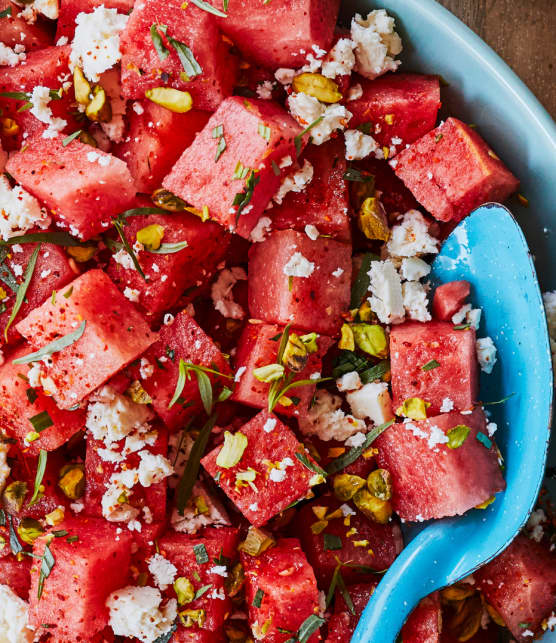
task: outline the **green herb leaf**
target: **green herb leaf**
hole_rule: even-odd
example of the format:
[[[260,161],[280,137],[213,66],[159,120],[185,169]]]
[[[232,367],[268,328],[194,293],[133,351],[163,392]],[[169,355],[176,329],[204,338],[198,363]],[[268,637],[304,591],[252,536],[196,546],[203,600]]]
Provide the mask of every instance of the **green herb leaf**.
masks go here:
[[[40,600],[43,592],[44,584],[45,579],[50,575],[51,571],[55,564],[55,560],[53,555],[48,544],[46,544],[42,558],[39,577],[38,588],[38,599]]]
[[[2,18],[12,16],[12,9],[13,8],[9,7],[0,12],[0,18]]]
[[[12,517],[8,514],[7,518],[8,522],[9,530],[9,536],[10,548],[13,554],[16,555],[24,550],[18,538],[13,526]]]
[[[358,169],[353,167],[349,167],[343,175],[343,179],[348,181],[355,182],[363,182],[361,183],[369,182],[373,182],[375,178],[374,175],[362,172]]]
[[[337,585],[344,600],[348,608],[352,615],[355,615],[355,608],[352,600],[343,578],[339,570],[337,582]]]
[[[330,551],[342,549],[342,542],[340,537],[333,534],[325,533],[323,534],[324,546],[324,551]]]
[[[271,162],[272,169],[275,176],[280,176],[281,172],[280,169],[277,164],[273,159]]]
[[[54,537],[57,538],[67,536],[69,532],[66,530],[59,530],[51,532]]]
[[[6,515],[4,510],[2,509],[0,509],[0,526],[5,526],[6,524]]]
[[[71,536],[66,539],[66,542],[71,543],[77,542],[79,539],[80,538],[76,535],[72,536]]]
[[[51,342],[36,352],[26,355],[13,361],[14,364],[24,364],[39,361],[44,358],[62,350],[78,341],[82,336],[85,330],[87,322],[84,320],[77,329],[77,330],[69,334]]]
[[[9,98],[9,99],[29,101],[31,95],[24,92],[0,92],[0,97]]]
[[[252,605],[253,607],[260,608],[264,597],[264,591],[259,588],[257,590],[253,600]]]
[[[367,253],[363,255],[358,273],[352,287],[351,295],[350,308],[359,308],[369,290],[370,280],[368,273],[371,266],[371,262],[379,259],[379,257],[373,253]]]
[[[34,485],[34,491],[32,496],[27,506],[30,507],[34,505],[38,501],[40,492],[40,488],[44,475],[46,467],[48,455],[47,451],[41,449],[39,454],[37,468]]]
[[[366,436],[365,442],[361,446],[352,448],[348,452],[332,461],[327,468],[328,475],[339,472],[340,471],[359,458],[365,450],[369,448],[379,435],[394,423],[394,419],[371,430]]]
[[[466,330],[470,328],[472,324],[466,323],[458,325],[457,325],[453,327],[453,330],[457,330],[458,331],[462,330]]]
[[[429,371],[434,369],[440,366],[440,363],[434,359],[432,359],[421,367],[422,372],[423,371]]]
[[[189,47],[184,43],[169,37],[168,40],[170,44],[176,51],[187,77],[192,78],[198,75],[202,74],[202,69],[195,58],[193,53]]]
[[[327,477],[327,472],[315,463],[310,460],[305,453],[300,452],[296,452],[295,455],[296,459],[298,460],[309,470],[324,477]]]
[[[186,382],[189,378],[190,372],[194,372],[197,376],[201,397],[206,411],[205,401],[202,396],[205,395],[208,404],[209,398],[208,396],[207,381],[203,381],[202,385],[198,374],[201,373],[204,375],[208,373],[229,379],[233,379],[232,375],[225,374],[212,368],[201,365],[194,364],[180,359],[179,367],[178,378],[174,395],[168,406],[169,409],[177,402],[183,391]],[[208,384],[210,387],[210,406],[212,406],[212,387],[209,379],[207,376]],[[201,386],[204,387],[205,393],[201,390]],[[209,410],[206,414],[210,414]]]
[[[138,260],[133,249],[127,240],[124,232],[122,223],[115,219],[112,222],[122,242],[124,248],[128,254],[131,258],[135,268],[142,278],[146,281],[146,277]]]
[[[188,242],[184,240],[185,241],[173,243],[162,243],[158,249],[148,249],[148,252],[155,254],[161,254],[163,255],[176,253],[188,247]]]
[[[372,131],[373,124],[369,121],[362,123],[355,128],[365,134],[370,135]]]
[[[324,619],[314,614],[312,614],[302,623],[298,631],[297,636],[297,640],[301,643],[307,643],[312,634],[318,630],[325,622]]]
[[[165,34],[167,29],[167,25],[152,24],[150,28],[150,33],[153,44],[158,56],[161,61],[165,60],[169,56],[169,51],[164,44],[164,42],[158,30],[160,28]]]
[[[331,376],[326,378],[312,379],[307,379],[291,381],[286,381],[285,385],[280,390],[279,381],[273,384],[278,384],[275,388],[270,390],[269,395],[268,411],[272,412],[282,397],[286,395],[291,389],[302,386],[313,385],[332,380]]]
[[[491,402],[481,402],[482,406],[495,405],[496,405],[504,403],[516,394],[515,392],[514,392],[509,395],[499,400]]]
[[[9,247],[0,247],[0,280],[11,289],[13,293],[17,293],[19,285],[15,277],[9,267],[5,262],[6,258],[9,253]]]
[[[210,559],[205,546],[203,543],[201,543],[194,546],[193,548],[197,564],[204,564],[208,563]]]
[[[254,170],[250,170],[250,173],[246,179],[244,191],[236,194],[233,203],[234,206],[238,206],[236,217],[236,227],[239,220],[239,218],[243,210],[250,202],[256,186],[260,182],[260,177],[256,175]]]
[[[79,129],[74,132],[63,139],[62,143],[63,147],[65,147],[71,143],[74,140],[81,134],[83,130]]]
[[[117,217],[120,223],[125,224],[127,218],[135,216],[141,216],[153,214],[163,214],[167,215],[168,211],[158,207],[154,207],[141,207],[129,209],[121,213]]]
[[[301,133],[294,137],[294,143],[296,151],[297,157],[300,154],[302,145],[303,137],[306,134],[323,120],[324,116],[321,116],[308,125]]]
[[[30,404],[34,404],[37,398],[37,394],[34,388],[28,388],[26,391],[26,395]]]
[[[207,584],[209,585],[205,585],[197,590],[194,596],[194,600],[196,600],[204,595],[208,590],[212,588],[212,584]]]
[[[216,8],[204,0],[189,0],[199,8],[212,14],[221,17],[226,18],[227,14],[220,10]],[[227,9],[228,3],[226,0],[225,9]]]
[[[177,629],[177,623],[174,623],[171,627],[169,631],[156,638],[153,642],[154,643],[169,643]]]
[[[226,149],[227,145],[224,136],[221,136],[218,141],[215,157],[215,162],[217,162],[222,154]]]
[[[74,246],[79,246],[83,245],[79,240],[63,231],[52,231],[54,232],[36,233],[31,233],[10,238],[8,241],[0,240],[0,246],[10,246],[20,244],[43,242],[65,247]]]
[[[222,402],[230,398],[230,397],[233,393],[232,389],[226,386],[224,386],[221,391],[217,399],[217,402]]]
[[[54,423],[47,411],[42,411],[42,412],[28,419],[36,432],[39,433],[43,431],[53,425]]]
[[[16,317],[23,303],[28,288],[33,275],[38,256],[42,244],[39,243],[31,256],[26,268],[23,281],[18,287],[14,306],[4,330],[4,336],[7,343],[8,340],[8,331]]]
[[[268,142],[270,140],[271,132],[271,128],[263,123],[259,123],[258,126],[258,134],[264,139]]]

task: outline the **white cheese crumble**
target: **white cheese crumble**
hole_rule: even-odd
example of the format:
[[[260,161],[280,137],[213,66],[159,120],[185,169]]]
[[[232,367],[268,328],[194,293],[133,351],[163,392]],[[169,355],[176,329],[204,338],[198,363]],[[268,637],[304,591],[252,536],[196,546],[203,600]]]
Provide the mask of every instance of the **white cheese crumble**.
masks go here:
[[[136,638],[145,643],[150,643],[159,637],[169,632],[177,616],[177,603],[176,599],[170,599],[165,606],[161,606],[163,600],[159,590],[152,587],[143,587],[129,586],[115,591],[107,598],[106,605],[110,611],[109,624],[113,631],[117,635]]]
[[[51,100],[49,87],[39,86],[34,87],[29,100],[32,104],[30,111],[39,121],[48,125],[47,129],[42,134],[42,138],[55,138],[63,128],[67,125],[67,121],[61,118],[53,117],[52,110],[48,105]]]
[[[362,87],[360,83],[356,83],[349,88],[346,95],[346,101],[348,102],[356,100],[362,97],[363,93]]]
[[[369,419],[377,426],[389,421],[394,417],[392,411],[392,403],[388,389],[388,384],[384,382],[373,382],[366,384],[358,390],[348,393],[346,397],[351,409],[352,413],[356,418],[363,419]]]
[[[263,428],[264,432],[269,433],[273,431],[276,428],[277,422],[276,418],[268,418],[263,426]]]
[[[138,303],[139,301],[140,295],[140,291],[137,289],[133,289],[129,287],[126,286],[123,292],[124,296],[130,301],[134,303]]]
[[[476,347],[478,360],[482,371],[488,374],[492,372],[494,366],[497,360],[496,354],[497,350],[491,338],[488,337],[476,339]]]
[[[154,365],[150,363],[147,358],[142,357],[140,363],[140,367],[139,372],[141,379],[148,379],[153,375],[154,371]]]
[[[428,226],[422,214],[416,210],[410,210],[404,214],[402,222],[392,228],[391,235],[386,247],[389,254],[394,257],[413,257],[418,255],[438,253],[438,240],[431,236],[428,231]]]
[[[22,61],[26,60],[26,54],[23,48],[20,52],[16,52],[15,48],[13,49],[2,42],[0,42],[0,66],[8,66],[13,67],[17,65]]]
[[[366,437],[364,433],[358,432],[349,438],[344,442],[345,446],[350,447],[356,448],[361,446],[364,444]]]
[[[439,451],[436,447],[440,444],[444,444],[448,443],[449,439],[443,431],[439,427],[435,425],[430,425],[430,433],[427,439],[427,443],[429,448],[435,451]]]
[[[337,76],[350,75],[355,65],[355,55],[353,51],[355,43],[347,38],[340,38],[327,55],[322,64],[322,75],[329,78],[333,79]]]
[[[251,231],[249,238],[251,242],[256,243],[260,243],[265,241],[267,235],[270,231],[272,224],[272,220],[268,217],[262,216],[258,221],[254,228]]]
[[[370,12],[364,20],[359,13],[354,16],[351,23],[351,39],[355,43],[356,71],[366,78],[373,79],[389,71],[396,71],[401,62],[394,59],[403,49],[401,39],[394,29],[395,25],[395,20],[387,14],[384,8]]]
[[[344,131],[346,152],[345,156],[347,160],[352,160],[363,159],[367,157],[378,148],[378,143],[373,137],[355,129],[351,129]]]
[[[4,488],[5,484],[10,474],[11,470],[10,466],[8,465],[7,456],[10,447],[8,443],[0,442],[0,493]]]
[[[272,99],[272,92],[274,85],[273,81],[267,80],[262,81],[264,82],[257,84],[256,91],[258,98],[266,100]]]
[[[365,423],[351,415],[347,415],[341,410],[342,400],[339,396],[332,395],[328,391],[321,389],[316,392],[313,406],[309,410],[306,415],[298,418],[300,431],[304,435],[317,435],[322,441],[337,440],[342,441],[357,433],[366,431]]]
[[[297,72],[293,69],[287,68],[278,68],[275,73],[275,77],[278,82],[283,85],[290,85]]]
[[[158,553],[157,553],[149,559],[148,564],[149,571],[153,577],[156,586],[163,591],[173,584],[177,574],[177,568],[168,560]]]
[[[448,397],[447,397],[442,400],[442,403],[440,407],[440,413],[447,413],[453,410],[454,408],[454,402]]]
[[[307,224],[304,228],[305,234],[313,241],[319,238],[319,232],[317,228],[317,227],[311,224]]]
[[[211,297],[215,308],[223,317],[231,319],[241,319],[245,316],[245,312],[241,306],[234,301],[232,289],[239,280],[247,280],[247,275],[244,269],[240,267],[233,267],[229,269],[223,269],[219,274],[215,282],[213,282],[211,289]]]
[[[121,60],[120,43],[120,34],[129,19],[127,15],[120,14],[114,9],[107,9],[101,4],[90,13],[80,12],[75,19],[76,25],[75,34],[71,46],[70,65],[73,72],[74,66],[79,66],[90,81],[97,82],[101,74],[116,65]]]
[[[431,320],[431,316],[428,309],[428,303],[427,292],[423,284],[415,281],[410,281],[402,283],[402,290],[403,302],[406,313],[409,318],[416,321],[426,322]]]
[[[113,260],[120,265],[125,269],[130,270],[135,270],[135,266],[131,257],[129,253],[123,248],[112,255]]]
[[[313,272],[315,268],[315,264],[307,259],[299,252],[295,252],[284,266],[283,268],[283,272],[286,276],[308,278]]]
[[[221,576],[225,578],[228,576],[227,567],[224,565],[216,565],[212,567],[208,570],[208,574],[213,574]]]
[[[140,484],[144,487],[149,487],[153,484],[159,483],[167,477],[173,474],[173,467],[167,458],[160,454],[154,454],[146,450],[139,451],[140,460],[138,472],[139,480]]]
[[[372,310],[376,313],[380,321],[386,324],[403,322],[405,315],[405,310],[403,301],[401,281],[400,277],[392,261],[388,259],[383,261],[372,261],[368,274],[370,278],[370,292],[372,293],[368,300]]]
[[[301,93],[294,93],[289,97],[288,102],[289,108],[291,113],[298,122],[305,127],[311,124],[322,116],[322,120],[318,124],[311,128],[309,133],[312,138],[314,144],[319,145],[329,140],[335,131],[344,129],[352,115],[346,108],[339,104],[325,105],[319,102],[316,98],[300,92]]]
[[[278,204],[282,203],[285,196],[290,192],[294,192],[298,193],[303,191],[313,178],[314,170],[312,165],[306,158],[304,161],[303,167],[285,177],[282,181],[277,192],[273,197],[273,201]]]
[[[418,281],[428,275],[431,270],[431,266],[421,259],[417,257],[406,257],[402,259],[400,273],[403,279],[409,281]]]
[[[0,584],[0,641],[3,643],[31,643],[34,639],[34,632],[28,625],[28,611],[29,607],[27,602],[17,596],[13,590],[7,585]]]
[[[360,377],[357,371],[354,371],[346,373],[336,380],[336,386],[340,392],[353,391],[361,388],[362,384]]]
[[[12,237],[20,235],[35,227],[45,229],[49,227],[51,220],[46,211],[33,196],[24,190],[21,186],[17,185],[12,189],[6,177],[2,175],[0,179],[0,235],[5,242]]]

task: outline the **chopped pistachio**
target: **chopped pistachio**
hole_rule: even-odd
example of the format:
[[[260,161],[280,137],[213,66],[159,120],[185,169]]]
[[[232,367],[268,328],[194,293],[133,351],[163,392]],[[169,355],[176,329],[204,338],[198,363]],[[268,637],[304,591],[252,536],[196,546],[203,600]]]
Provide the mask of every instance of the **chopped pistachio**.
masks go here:
[[[355,350],[355,344],[354,335],[352,329],[348,324],[344,323],[341,328],[341,337],[339,342],[338,347],[343,350],[347,350],[351,351]]]
[[[239,594],[244,584],[245,580],[244,568],[241,563],[235,563],[229,571],[228,575],[225,580],[226,592],[230,599]]]
[[[216,464],[220,467],[225,468],[229,468],[233,467],[239,463],[248,444],[248,438],[238,430],[235,434],[225,430],[224,439],[224,443],[216,459]]]
[[[14,136],[18,134],[20,128],[17,122],[13,119],[6,117],[1,120],[2,126],[2,131],[4,135],[9,136]]]
[[[197,514],[206,514],[210,511],[206,501],[205,497],[201,495],[193,496],[193,502],[195,506]]]
[[[163,226],[158,224],[153,224],[146,226],[137,231],[136,237],[137,241],[143,245],[149,250],[157,250],[160,248],[162,240],[164,236],[165,230]]]
[[[173,587],[177,597],[178,605],[184,605],[189,603],[194,600],[195,593],[194,586],[188,578],[184,577],[179,577],[174,580]]]
[[[178,613],[180,620],[182,624],[185,628],[190,628],[196,626],[201,627],[204,625],[206,618],[206,614],[204,609],[199,609],[197,610],[184,610]]]
[[[326,506],[314,506],[313,505],[312,510],[316,517],[320,520],[324,520],[325,517],[328,509]]]
[[[488,613],[492,620],[498,625],[505,628],[505,624],[501,616],[496,609],[489,604],[485,602],[485,606]]]
[[[161,188],[154,191],[151,196],[153,203],[162,209],[173,212],[183,211],[186,207],[187,204],[181,199],[167,190]]]
[[[187,91],[182,91],[168,87],[158,87],[146,90],[145,95],[151,101],[166,108],[175,113],[184,113],[190,111],[193,104],[191,95]]]
[[[457,602],[465,599],[473,595],[476,591],[468,584],[460,584],[458,585],[454,585],[445,589],[441,591],[441,596],[443,600],[450,601],[455,601]]]
[[[373,312],[369,303],[368,300],[365,300],[360,307],[357,312],[359,319],[363,322],[370,322],[373,317]]]
[[[137,404],[147,405],[152,403],[152,399],[144,389],[141,384],[138,380],[134,380],[126,391],[126,395],[128,395],[133,402]]]
[[[319,348],[316,340],[319,338],[318,334],[314,332],[300,336],[300,340],[304,343],[308,353],[313,353],[318,352]]]
[[[104,89],[100,85],[96,85],[92,91],[92,99],[88,104],[85,111],[86,116],[91,120],[95,122],[100,122],[104,123],[109,122],[112,118],[112,110],[110,101]]]
[[[365,515],[372,520],[380,524],[386,524],[389,520],[392,514],[392,508],[390,503],[379,499],[372,495],[366,488],[362,488],[353,495],[353,500],[357,508]]]
[[[28,490],[27,482],[23,481],[14,481],[5,488],[2,495],[3,505],[7,512],[11,514],[18,514],[22,507]]]
[[[489,498],[482,503],[478,504],[475,508],[480,509],[485,509],[495,501],[495,496],[490,496]]]
[[[456,611],[454,615],[449,622],[449,629],[456,634],[457,640],[463,643],[473,637],[479,629],[481,624],[483,612],[483,605],[481,597],[477,592],[474,595],[458,603]]]
[[[7,296],[8,296],[6,291],[4,288],[0,287],[0,301],[1,301],[7,298]]]
[[[290,333],[288,339],[282,358],[282,364],[284,365],[290,370],[294,372],[301,372],[306,366],[308,358],[308,354],[307,347],[298,335],[294,333]]]
[[[297,93],[301,92],[317,99],[323,103],[336,103],[342,100],[342,95],[337,84],[332,80],[318,73],[311,73],[307,72],[295,76],[292,82],[292,88]]]
[[[17,528],[17,532],[21,540],[26,543],[32,545],[36,539],[44,533],[44,530],[39,521],[31,518],[23,518]]]
[[[329,525],[327,520],[319,520],[311,524],[311,530],[313,534],[317,535],[323,532],[325,528]]]
[[[374,357],[385,359],[388,355],[388,340],[385,332],[382,326],[362,323],[351,324],[351,329],[353,333],[355,345],[362,350]]]
[[[334,493],[338,499],[344,501],[351,500],[357,491],[365,486],[365,480],[359,476],[347,474],[339,474],[334,477],[333,485],[334,487]]]
[[[391,114],[386,114],[384,117],[385,122],[389,125],[392,125],[395,119],[395,115],[390,113]]]
[[[403,403],[396,411],[396,415],[405,417],[416,420],[425,420],[427,417],[426,410],[431,404],[420,398],[408,398]]]
[[[368,197],[363,202],[360,207],[358,215],[358,223],[361,230],[367,238],[373,240],[388,241],[390,234],[386,212],[380,201],[375,197]]]
[[[36,431],[31,431],[26,434],[25,439],[26,442],[31,443],[39,439],[41,434]]]
[[[253,468],[249,467],[246,471],[240,471],[236,473],[236,477],[235,486],[238,490],[244,487],[249,486],[256,490],[254,483],[256,479],[257,473]]]
[[[60,471],[58,483],[59,487],[66,496],[72,500],[76,500],[82,497],[85,489],[85,478],[83,465],[79,464],[71,464],[63,467]]]
[[[97,250],[97,246],[70,246],[66,248],[68,254],[72,257],[79,263],[84,263],[91,260],[95,254]]]
[[[81,131],[78,137],[80,141],[81,142],[90,146],[97,148],[98,144],[95,138],[88,132],[84,130],[82,131]]]
[[[391,500],[392,494],[392,478],[390,472],[385,469],[377,469],[370,473],[367,478],[367,487],[371,494],[381,500],[386,501]]]
[[[64,520],[65,512],[63,507],[57,507],[56,509],[45,516],[45,520],[48,526],[53,526],[60,524]]]
[[[88,105],[90,101],[91,87],[88,81],[85,77],[82,70],[77,66],[76,66],[73,73],[74,91],[76,101],[82,105]]]
[[[238,549],[252,556],[257,556],[276,544],[276,542],[270,534],[258,528],[251,526],[248,531],[245,540],[239,545]]]
[[[280,364],[275,363],[257,368],[253,370],[253,374],[256,379],[262,382],[269,383],[281,379],[284,375],[285,371],[283,366]]]

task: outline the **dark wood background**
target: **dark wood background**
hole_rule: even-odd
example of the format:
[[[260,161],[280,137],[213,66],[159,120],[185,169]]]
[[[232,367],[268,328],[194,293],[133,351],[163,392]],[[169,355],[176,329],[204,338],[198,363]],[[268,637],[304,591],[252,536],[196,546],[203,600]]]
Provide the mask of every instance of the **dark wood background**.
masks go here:
[[[439,0],[439,2],[455,14],[480,36],[509,64],[537,96],[554,118],[556,118],[556,82],[554,65],[556,64],[556,0]]]

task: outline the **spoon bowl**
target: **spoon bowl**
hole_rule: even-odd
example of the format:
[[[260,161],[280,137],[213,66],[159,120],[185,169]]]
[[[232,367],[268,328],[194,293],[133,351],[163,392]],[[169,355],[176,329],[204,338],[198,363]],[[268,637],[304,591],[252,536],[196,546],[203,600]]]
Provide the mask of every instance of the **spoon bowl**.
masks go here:
[[[481,324],[476,337],[491,336],[498,350],[498,360],[491,375],[481,374],[480,396],[486,411],[498,426],[495,437],[503,457],[507,487],[505,492],[497,495],[495,502],[483,510],[474,509],[459,517],[404,526],[405,548],[381,580],[363,614],[351,643],[393,643],[406,618],[421,599],[432,592],[461,580],[504,550],[525,524],[537,498],[543,478],[551,423],[553,387],[552,365],[546,319],[533,260],[521,229],[510,212],[500,204],[490,203],[480,207],[460,223],[447,238],[432,266],[431,286],[454,280],[468,280],[472,287],[472,304],[483,309]]]

